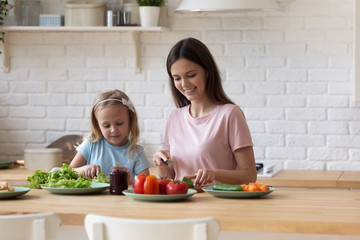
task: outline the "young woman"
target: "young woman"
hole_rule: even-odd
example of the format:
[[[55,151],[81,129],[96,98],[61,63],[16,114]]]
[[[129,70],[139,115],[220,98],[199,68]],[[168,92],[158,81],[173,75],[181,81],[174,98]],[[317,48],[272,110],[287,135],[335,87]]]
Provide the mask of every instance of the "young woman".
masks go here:
[[[142,174],[149,175],[149,169],[150,165],[145,154],[143,147],[137,145],[140,133],[136,112],[132,103],[126,94],[119,90],[114,90],[100,94],[95,101],[91,113],[91,133],[84,136],[84,141],[81,145],[77,147],[77,153],[70,165],[73,168],[79,173],[82,173],[84,177],[92,178],[102,172],[108,177],[110,173],[110,168],[115,166],[118,161],[121,167],[126,167],[131,177],[129,185],[133,184],[134,175]]]
[[[242,110],[229,99],[223,90],[218,69],[213,57],[207,47],[197,39],[188,38],[180,41],[173,46],[167,58],[167,68],[172,95],[177,108],[170,113],[167,123],[163,148],[154,154],[153,159],[154,164],[158,167],[159,175],[177,179],[185,177],[193,179],[195,186],[201,186],[213,184],[219,182],[230,184],[242,184],[256,181],[257,175],[251,136]]]

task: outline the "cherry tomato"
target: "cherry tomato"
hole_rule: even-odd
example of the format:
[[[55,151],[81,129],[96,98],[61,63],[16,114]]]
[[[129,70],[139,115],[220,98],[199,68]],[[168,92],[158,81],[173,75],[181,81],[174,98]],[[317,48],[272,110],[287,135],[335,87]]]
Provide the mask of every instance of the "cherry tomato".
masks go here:
[[[188,190],[188,186],[185,182],[175,180],[177,181],[172,181],[167,184],[166,189],[166,193],[169,194],[186,194]]]
[[[137,194],[144,194],[144,183],[146,179],[146,175],[142,174],[140,174],[136,176],[134,184],[134,192]]]
[[[164,178],[159,178],[157,179],[159,187],[159,194],[166,194],[166,186],[170,181],[171,183],[171,179],[170,179],[166,177]]]
[[[159,187],[157,179],[154,175],[149,175],[148,177],[147,175],[144,185],[144,194],[159,194]]]

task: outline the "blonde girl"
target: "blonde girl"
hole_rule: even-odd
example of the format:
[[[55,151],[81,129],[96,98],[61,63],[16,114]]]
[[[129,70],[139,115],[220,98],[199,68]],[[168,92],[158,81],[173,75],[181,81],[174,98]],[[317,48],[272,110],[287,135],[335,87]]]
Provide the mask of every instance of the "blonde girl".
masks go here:
[[[129,185],[133,183],[134,175],[142,174],[149,175],[149,170],[150,164],[148,161],[143,147],[137,144],[140,133],[136,111],[134,106],[126,94],[119,90],[112,90],[100,94],[96,99],[93,105],[91,113],[91,132],[84,136],[84,142],[76,148],[77,153],[70,165],[79,173],[82,173],[84,177],[93,178],[102,172],[109,177],[111,167],[116,166],[117,161],[121,167],[126,167],[129,173],[130,177]]]

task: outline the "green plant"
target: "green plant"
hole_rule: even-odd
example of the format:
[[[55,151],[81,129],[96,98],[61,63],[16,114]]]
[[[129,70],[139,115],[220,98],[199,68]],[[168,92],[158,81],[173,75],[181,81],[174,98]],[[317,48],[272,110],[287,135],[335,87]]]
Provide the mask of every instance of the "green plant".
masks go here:
[[[8,5],[8,1],[6,0],[0,0],[0,26],[4,24],[4,20],[7,15],[7,14],[9,10]],[[0,40],[3,44],[5,41],[5,32],[1,31],[0,34]],[[0,53],[1,55],[1,50]]]
[[[137,0],[138,5],[141,6],[163,6],[164,4],[164,0]]]

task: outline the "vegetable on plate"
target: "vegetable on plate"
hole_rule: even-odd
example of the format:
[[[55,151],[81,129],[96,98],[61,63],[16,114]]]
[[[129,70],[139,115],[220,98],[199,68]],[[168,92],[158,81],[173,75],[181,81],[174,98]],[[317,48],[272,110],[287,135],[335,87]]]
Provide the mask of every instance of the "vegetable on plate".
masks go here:
[[[166,187],[169,182],[171,182],[171,179],[170,179],[166,177],[164,178],[159,178],[157,179],[159,187],[159,194],[167,194],[166,191]]]
[[[224,191],[241,191],[248,192],[263,191],[267,191],[269,190],[269,186],[263,184],[257,183],[253,183],[237,185],[225,184],[221,183],[217,183],[213,185],[213,190]]]
[[[27,187],[41,189],[41,185],[44,184],[48,187],[57,188],[91,188],[92,181],[87,178],[82,177],[82,175],[73,170],[70,165],[64,163],[60,169],[53,171],[49,173],[38,170],[31,176],[26,179],[31,183]],[[100,173],[97,177],[92,180],[95,182],[109,183],[109,178],[104,175],[104,173]]]
[[[183,177],[182,181],[186,183],[188,186],[188,188],[193,188],[194,186],[193,181],[192,180],[185,177]]]
[[[166,186],[166,193],[169,194],[186,194],[188,190],[188,186],[184,181],[180,181],[176,180],[169,182]]]
[[[142,174],[140,174],[136,176],[134,183],[134,192],[137,194],[144,194],[144,184],[146,179],[146,175]]]
[[[144,183],[144,194],[159,194],[159,187],[157,179],[154,175],[148,175]]]
[[[226,191],[243,191],[243,189],[241,185],[234,185],[219,183],[217,183],[213,185],[213,190]]]

